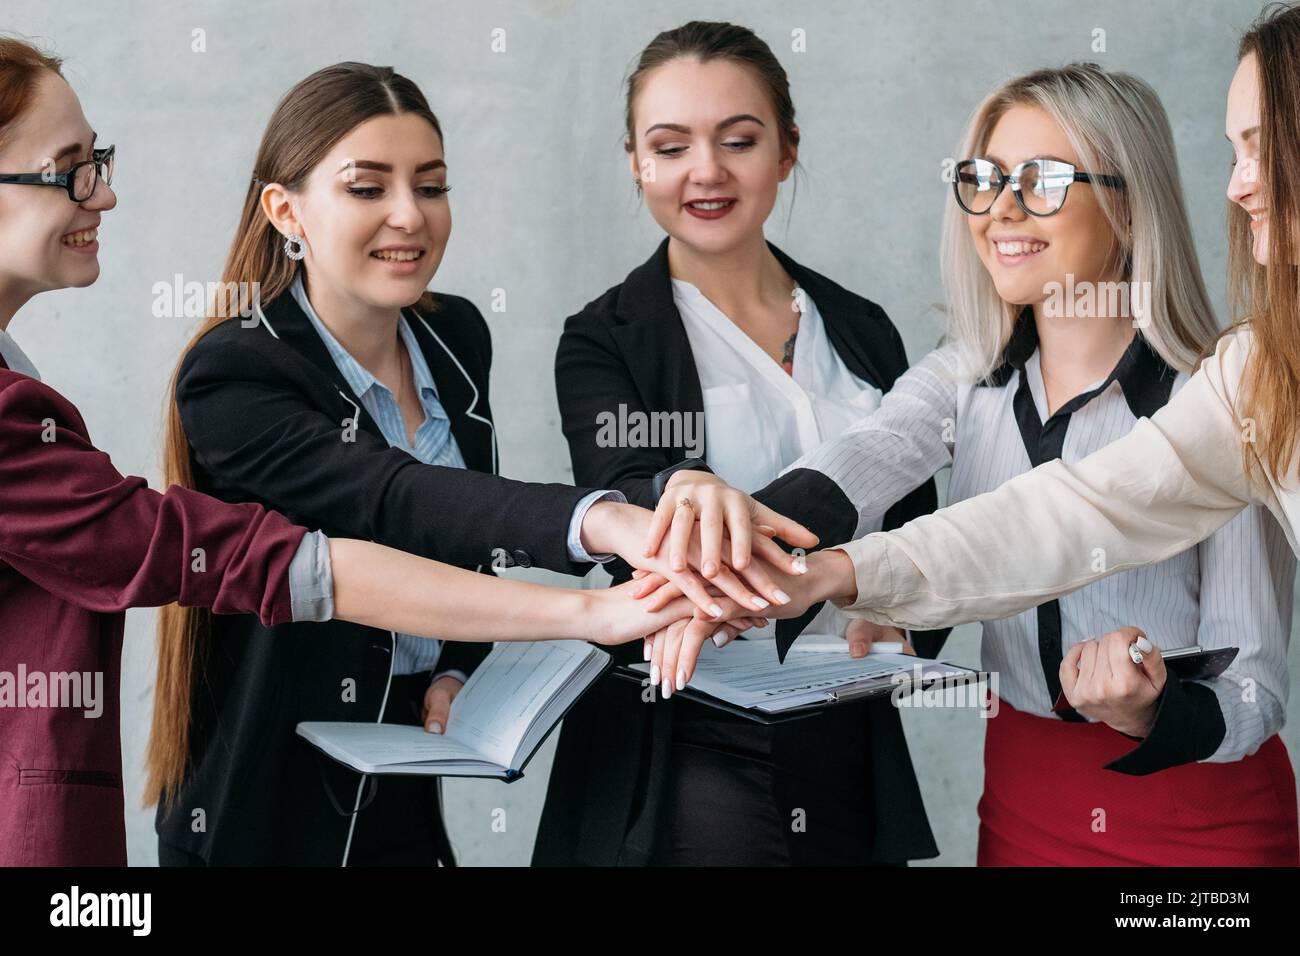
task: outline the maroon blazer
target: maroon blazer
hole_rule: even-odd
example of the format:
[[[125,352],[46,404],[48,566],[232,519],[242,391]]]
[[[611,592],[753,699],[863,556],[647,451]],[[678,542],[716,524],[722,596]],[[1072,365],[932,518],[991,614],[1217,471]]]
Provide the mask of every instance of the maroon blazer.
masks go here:
[[[159,495],[139,477],[125,477],[90,442],[84,422],[72,404],[36,379],[11,371],[0,358],[0,865],[126,865],[124,802],[119,730],[119,684],[125,608],[176,603],[227,613],[256,613],[267,626],[291,620],[288,568],[306,531],[256,504],[229,504],[176,486]],[[30,706],[42,681],[73,672],[102,674],[101,715],[86,717],[86,706]]]

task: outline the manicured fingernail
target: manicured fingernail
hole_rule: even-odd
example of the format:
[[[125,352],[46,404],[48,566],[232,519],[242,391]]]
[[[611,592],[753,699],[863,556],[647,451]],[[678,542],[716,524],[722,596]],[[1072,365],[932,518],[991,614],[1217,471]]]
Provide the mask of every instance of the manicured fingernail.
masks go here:
[[[650,661],[652,654],[652,644],[648,641],[643,641],[643,661]]]
[[[664,699],[670,698],[672,693],[672,683],[666,676],[662,682],[662,686],[661,688]]]
[[[761,610],[769,606],[770,602],[759,596],[754,596],[752,604],[758,609]]]
[[[1144,636],[1139,636],[1136,641],[1139,650],[1144,653],[1153,653],[1154,647],[1148,639]]]
[[[723,613],[722,607],[715,603],[709,605],[706,609],[712,617],[720,617]]]
[[[441,734],[443,729],[441,723],[437,721],[433,721],[428,726],[428,730],[430,733]]]
[[[686,679],[684,669],[679,669],[677,673],[676,686],[679,690],[684,688],[686,685]]]
[[[650,669],[650,681],[651,685],[659,684],[659,668],[657,664],[652,663]]]
[[[782,590],[779,589],[775,591],[774,595],[776,599],[782,606],[791,602],[790,596]]]
[[[851,658],[860,658],[866,656],[868,651],[867,643],[855,642],[850,645],[850,652]]]
[[[705,576],[711,577],[717,574],[717,567],[715,563],[711,561],[705,563],[703,570]]]
[[[685,570],[686,564],[684,559],[680,557],[675,557],[672,561],[672,567],[675,571],[680,572]]]
[[[711,639],[715,647],[721,648],[726,644],[728,639],[725,631],[720,631],[712,635]]]
[[[798,556],[792,560],[792,567],[793,573],[802,575],[807,572],[806,558],[802,556]]]

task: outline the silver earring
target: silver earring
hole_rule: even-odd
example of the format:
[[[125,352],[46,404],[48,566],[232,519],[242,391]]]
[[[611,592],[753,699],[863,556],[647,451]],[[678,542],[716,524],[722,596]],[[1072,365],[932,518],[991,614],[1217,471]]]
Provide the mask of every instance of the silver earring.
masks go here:
[[[286,239],[283,247],[286,255],[291,259],[296,261],[305,258],[305,243],[302,237],[296,234],[290,234]]]

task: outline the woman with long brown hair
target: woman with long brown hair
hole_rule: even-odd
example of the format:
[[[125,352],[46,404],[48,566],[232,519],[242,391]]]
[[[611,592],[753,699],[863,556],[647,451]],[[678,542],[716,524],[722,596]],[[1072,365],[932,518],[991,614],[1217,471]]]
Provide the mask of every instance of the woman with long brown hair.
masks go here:
[[[272,628],[293,621],[335,621],[322,627],[390,628],[469,641],[575,638],[615,643],[641,637],[650,618],[628,594],[559,589],[484,577],[365,541],[325,537],[255,503],[230,504],[176,485],[159,495],[137,477],[123,476],[93,444],[78,409],[47,384],[8,330],[17,314],[40,292],[92,285],[98,277],[99,227],[117,202],[111,186],[115,148],[98,148],[77,96],[62,76],[61,60],[18,38],[0,37],[0,310],[0,757],[0,865],[126,865],[119,711],[119,684],[125,610],[173,602],[222,614],[243,614]],[[150,757],[157,784],[166,769],[178,770],[183,755],[156,738]],[[165,699],[174,690],[163,682],[157,693]],[[171,658],[174,648],[164,640],[161,654]]]
[[[260,299],[213,311],[187,348],[176,373],[165,455],[168,481],[231,501],[256,501],[330,534],[347,534],[476,570],[518,565],[577,574],[614,555],[673,574],[665,556],[641,554],[651,512],[625,503],[620,493],[501,479],[488,392],[491,343],[487,323],[468,299],[427,290],[448,243],[451,221],[442,129],[417,85],[390,68],[343,62],[316,72],[293,87],[276,107],[260,143],[222,280],[227,289],[260,289]],[[451,700],[479,657],[474,648],[414,640],[406,632],[345,626],[266,625],[252,616],[214,618],[199,610],[171,607],[159,623],[159,686],[150,756],[151,796],[164,798],[157,819],[162,863],[453,863],[441,817],[436,778],[387,779],[372,801],[364,793],[365,778],[337,764],[325,764],[293,731],[303,719],[417,723],[436,733],[446,726]],[[749,586],[776,601],[761,560],[716,581],[754,613],[767,605]],[[810,539],[807,532],[764,509],[757,518],[795,539]],[[766,537],[759,544],[776,561],[787,557]],[[705,606],[714,604],[694,578],[694,591]],[[206,826],[191,825],[201,807]]]

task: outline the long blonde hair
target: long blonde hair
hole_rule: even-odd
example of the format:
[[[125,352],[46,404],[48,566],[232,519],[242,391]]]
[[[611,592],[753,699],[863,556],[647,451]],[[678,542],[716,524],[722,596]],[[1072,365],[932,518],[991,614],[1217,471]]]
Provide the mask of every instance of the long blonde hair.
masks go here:
[[[1139,333],[1173,369],[1189,372],[1219,333],[1201,274],[1185,206],[1169,122],[1157,94],[1140,78],[1083,62],[1056,69],[1044,69],[1012,79],[988,96],[974,112],[957,153],[958,158],[981,156],[999,119],[1013,106],[1026,105],[1043,109],[1062,127],[1086,170],[1123,176],[1125,189],[1096,188],[1097,199],[1112,228],[1115,261],[1124,263],[1125,282],[1150,283],[1149,314]],[[1020,308],[1001,299],[971,240],[966,215],[951,201],[945,212],[941,257],[949,320],[948,337],[957,344],[962,374],[972,380],[984,380],[999,364]]]
[[[392,69],[347,61],[319,70],[293,87],[278,104],[264,132],[246,192],[239,224],[221,277],[224,290],[237,290],[238,302],[214,302],[210,313],[181,356],[211,329],[234,316],[247,315],[254,304],[246,290],[258,289],[260,300],[270,302],[289,288],[299,265],[281,251],[282,238],[259,205],[263,183],[277,182],[294,191],[302,188],[314,167],[352,129],[374,116],[412,113],[427,118],[441,138],[441,127],[418,86]],[[170,605],[160,610],[157,633],[157,666],[153,720],[146,758],[148,776],[144,800],[147,806],[162,800],[169,804],[178,792],[189,766],[193,690],[203,668],[211,616],[208,610]],[[167,486],[196,487],[190,451],[175,399],[179,362],[171,380],[165,426],[164,479]],[[436,307],[432,294],[426,292],[416,305],[425,312]]]

